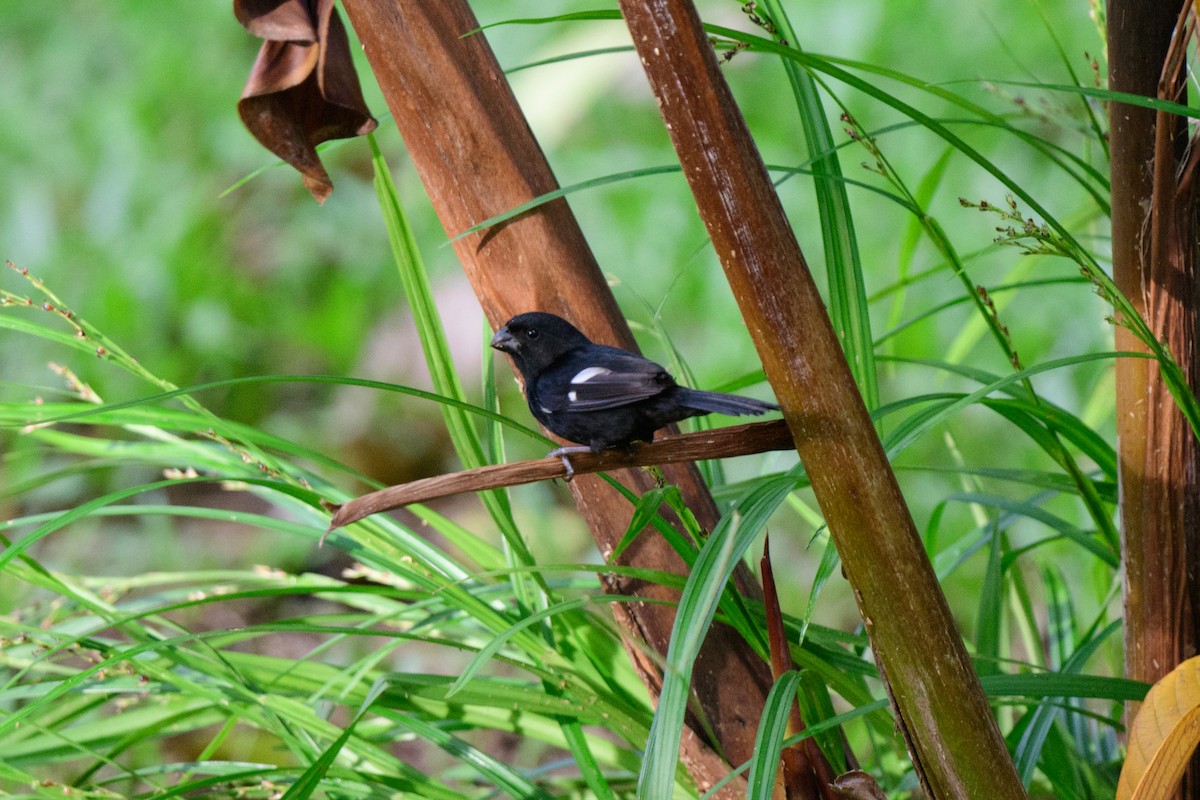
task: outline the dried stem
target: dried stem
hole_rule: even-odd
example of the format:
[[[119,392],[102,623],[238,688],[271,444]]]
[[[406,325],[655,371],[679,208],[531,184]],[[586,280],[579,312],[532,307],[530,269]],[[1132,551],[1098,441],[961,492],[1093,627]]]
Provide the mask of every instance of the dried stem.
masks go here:
[[[637,443],[631,452],[616,450],[570,455],[573,475],[580,475],[617,469],[738,456],[776,450],[792,450],[793,444],[785,422],[777,420],[691,433],[670,435],[651,443]],[[560,458],[554,457],[477,468],[418,480],[382,489],[354,499],[342,505],[328,505],[334,513],[329,531],[350,524],[370,515],[447,496],[567,477],[567,469]]]

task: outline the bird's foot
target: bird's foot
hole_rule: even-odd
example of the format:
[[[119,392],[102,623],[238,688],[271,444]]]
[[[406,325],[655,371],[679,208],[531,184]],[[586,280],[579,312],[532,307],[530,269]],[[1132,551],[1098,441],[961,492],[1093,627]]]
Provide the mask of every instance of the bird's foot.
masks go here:
[[[570,482],[574,476],[574,469],[568,457],[571,454],[586,453],[593,452],[590,447],[582,445],[576,445],[574,446],[566,446],[555,449],[548,454],[546,458],[554,458],[556,457],[560,459],[566,471],[565,481]]]

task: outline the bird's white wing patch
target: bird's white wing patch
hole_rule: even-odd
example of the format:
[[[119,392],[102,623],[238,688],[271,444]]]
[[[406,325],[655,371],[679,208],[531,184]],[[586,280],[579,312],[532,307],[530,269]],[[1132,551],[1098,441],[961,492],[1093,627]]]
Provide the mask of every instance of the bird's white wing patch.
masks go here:
[[[612,370],[601,367],[589,367],[582,370],[571,379],[571,384],[582,384],[598,376],[611,374]],[[573,396],[571,399],[574,400]]]
[[[553,402],[539,393],[539,402],[555,406],[557,412],[582,412],[624,407],[658,395],[675,384],[661,367],[654,363],[628,352],[598,345],[594,347],[592,365],[563,370],[561,378],[557,378],[558,393]]]

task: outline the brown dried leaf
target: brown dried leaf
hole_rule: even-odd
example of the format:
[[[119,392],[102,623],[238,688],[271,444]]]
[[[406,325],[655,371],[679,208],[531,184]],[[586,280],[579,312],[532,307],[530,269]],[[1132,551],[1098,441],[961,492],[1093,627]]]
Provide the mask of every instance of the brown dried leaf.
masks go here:
[[[314,14],[309,3],[302,0],[234,0],[234,13],[239,22],[250,32],[260,38],[277,41],[316,41],[317,37]]]
[[[234,16],[252,33],[265,39],[238,104],[238,112],[244,124],[260,143],[299,171],[308,190],[321,203],[332,192],[332,183],[316,152],[316,146],[324,141],[366,134],[378,126],[365,104],[351,56],[348,37],[332,0],[234,0]]]
[[[853,770],[838,777],[833,784],[836,797],[846,800],[886,800],[886,795],[872,776],[859,770]]]

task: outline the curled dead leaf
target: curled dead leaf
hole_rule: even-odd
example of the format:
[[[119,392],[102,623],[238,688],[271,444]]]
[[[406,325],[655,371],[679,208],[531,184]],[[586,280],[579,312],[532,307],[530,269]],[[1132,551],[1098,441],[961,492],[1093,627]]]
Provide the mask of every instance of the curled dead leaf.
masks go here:
[[[853,770],[837,777],[833,784],[835,796],[844,800],[886,800],[886,795],[873,777],[869,774],[859,770]]]
[[[262,145],[301,172],[305,186],[320,203],[332,192],[332,183],[314,148],[326,140],[364,135],[378,126],[367,108],[353,64],[347,32],[331,0],[234,0],[234,13],[240,23],[255,35],[265,39],[237,106],[244,125]]]
[[[1119,779],[1116,800],[1147,800],[1172,797],[1200,740],[1200,656],[1185,661],[1151,687],[1129,729],[1127,757]]]

